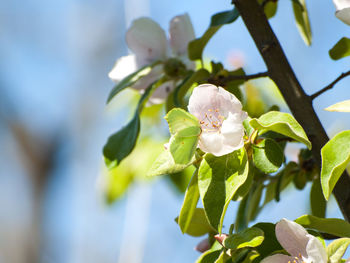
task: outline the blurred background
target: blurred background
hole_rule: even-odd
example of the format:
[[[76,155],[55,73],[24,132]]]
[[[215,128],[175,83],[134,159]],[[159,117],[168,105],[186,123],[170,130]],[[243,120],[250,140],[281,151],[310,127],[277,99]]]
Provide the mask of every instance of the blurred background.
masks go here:
[[[21,0],[2,0],[0,4],[0,244],[0,263],[135,263],[194,262],[199,255],[193,248],[202,239],[182,235],[174,219],[178,215],[183,197],[166,177],[146,181],[142,174],[114,204],[107,205],[103,192],[106,183],[103,174],[102,148],[108,136],[125,124],[132,109],[126,107],[134,95],[126,92],[109,106],[105,103],[109,92],[113,86],[107,75],[117,58],[129,54],[123,35],[133,19],[142,16],[150,16],[167,31],[170,19],[178,14],[189,13],[197,36],[201,35],[209,25],[210,17],[214,13],[231,9],[230,1],[186,0],[171,1],[163,0],[65,0],[58,1]],[[328,51],[342,36],[349,36],[350,28],[335,18],[335,9],[331,1],[307,0],[313,33],[313,45],[306,48],[296,28],[290,0],[280,0],[278,13],[270,21],[304,89],[310,94],[329,84],[342,72],[349,70],[349,58],[334,62],[329,58]],[[247,73],[265,72],[265,66],[243,24],[240,19],[233,24],[223,27],[209,43],[205,51],[205,58],[223,62],[229,69],[242,63]],[[338,131],[349,128],[349,115],[323,111],[325,107],[350,97],[350,78],[342,80],[333,90],[315,99],[316,111],[330,135]],[[309,186],[302,191],[291,190],[282,194],[282,202],[269,204],[257,220],[275,222],[284,217],[292,219],[309,212],[308,199]],[[326,214],[330,217],[341,217],[335,202],[331,200]],[[229,223],[234,219],[235,204],[231,205],[226,217]]]

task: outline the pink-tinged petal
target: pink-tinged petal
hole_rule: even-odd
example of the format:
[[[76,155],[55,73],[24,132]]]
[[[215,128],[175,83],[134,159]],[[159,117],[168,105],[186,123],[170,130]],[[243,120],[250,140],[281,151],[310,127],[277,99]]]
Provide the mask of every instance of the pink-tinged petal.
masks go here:
[[[162,72],[163,70],[161,65],[159,65],[152,68],[152,69],[149,73],[138,80],[132,87],[134,89],[143,91],[144,90],[148,88],[151,84],[157,80],[162,76]]]
[[[218,87],[214,85],[210,84],[204,84],[197,86],[193,91],[191,96],[189,100],[188,108],[189,112],[195,116],[200,120],[203,119],[203,116],[208,109],[220,106],[216,101],[218,99],[216,99],[218,91]]]
[[[333,0],[333,2],[335,6],[337,11],[340,10],[347,8],[349,8],[350,6],[350,0]]]
[[[196,251],[203,253],[208,250],[210,249],[210,244],[208,238],[205,239],[199,242],[195,248]]]
[[[131,51],[136,55],[139,66],[145,65],[157,60],[164,60],[167,55],[167,42],[166,35],[163,29],[157,23],[150,19],[145,17],[134,20],[131,26],[128,30],[126,34],[126,41]]]
[[[195,35],[194,30],[189,16],[186,12],[186,14],[177,16],[172,19],[170,23],[170,29],[169,27],[170,37],[170,45],[175,55],[180,56],[184,54],[187,54],[187,49],[188,43],[194,39]]]
[[[300,225],[292,221],[285,219],[283,219],[276,224],[276,236],[279,242],[284,249],[292,256],[300,257],[300,255],[305,258],[307,257],[306,247],[310,239],[306,230]]]
[[[292,263],[295,258],[293,257],[281,254],[277,254],[270,256],[262,260],[261,263]]]
[[[175,82],[173,81],[167,81],[157,88],[151,96],[149,100],[150,103],[155,104],[160,104],[164,102],[170,93],[174,90],[175,86]]]
[[[346,8],[336,11],[335,16],[336,14],[336,17],[346,24],[349,25],[350,25],[350,7]]]
[[[308,235],[309,241],[306,247],[307,257],[308,255],[307,259],[311,262],[323,263],[327,263],[327,254],[325,249],[320,241],[315,237],[309,234]]]
[[[115,64],[112,70],[110,71],[108,75],[111,80],[117,83],[118,82],[124,78],[137,70],[138,68],[137,69],[136,59],[134,55],[130,55],[128,56],[124,56],[118,59]]]

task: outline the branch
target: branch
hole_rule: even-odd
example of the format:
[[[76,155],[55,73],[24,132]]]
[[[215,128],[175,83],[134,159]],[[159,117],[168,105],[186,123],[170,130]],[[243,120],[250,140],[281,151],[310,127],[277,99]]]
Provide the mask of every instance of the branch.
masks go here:
[[[311,99],[304,91],[296,77],[284,53],[282,48],[271,27],[266,17],[262,8],[256,0],[232,0],[238,10],[266,65],[271,79],[275,82],[282,94],[286,102],[297,121],[301,124],[313,146],[312,151],[319,167],[321,166],[321,158],[320,153],[321,149],[329,139],[313,108]],[[350,222],[350,179],[347,173],[343,173],[335,187],[333,192],[345,219]]]
[[[313,100],[314,99],[328,90],[332,89],[335,85],[338,82],[344,78],[350,75],[350,71],[343,73],[331,83],[322,89],[317,92],[313,93],[315,94],[310,95],[310,98]]]
[[[247,81],[253,79],[255,79],[263,77],[269,77],[268,72],[260,72],[262,73],[258,73],[249,75],[231,75],[226,77],[222,76],[216,77],[218,78],[213,77],[208,79],[207,82],[219,86],[224,85],[231,81],[239,80],[243,80]]]

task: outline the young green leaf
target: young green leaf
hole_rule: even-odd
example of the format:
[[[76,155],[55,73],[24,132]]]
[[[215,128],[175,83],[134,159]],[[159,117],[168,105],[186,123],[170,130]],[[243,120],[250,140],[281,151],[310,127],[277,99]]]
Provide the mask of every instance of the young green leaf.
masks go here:
[[[103,149],[103,153],[106,159],[110,161],[116,161],[118,165],[125,157],[129,155],[135,146],[139,134],[140,126],[140,119],[139,115],[146,101],[151,94],[154,88],[152,84],[141,97],[134,115],[130,122],[119,131],[109,137]]]
[[[206,79],[209,77],[209,72],[205,69],[202,68],[195,72],[186,79],[179,85],[176,88],[173,93],[174,106],[179,107],[185,107],[184,98],[187,92],[192,86],[195,83],[197,83]]]
[[[321,150],[322,161],[321,178],[321,182],[324,195],[327,201],[331,193],[342,173],[343,173],[350,161],[350,130],[339,133],[333,138],[329,141],[326,144]]]
[[[200,133],[202,128],[194,126],[192,126],[181,130],[171,137],[169,144],[170,144],[170,152],[176,164],[181,164],[185,165],[191,162],[197,147]]]
[[[249,124],[254,128],[259,130],[261,135],[262,134],[268,131],[273,131],[281,134],[303,143],[311,150],[311,143],[308,139],[303,129],[299,123],[295,120],[293,116],[287,113],[279,112],[275,111],[271,111],[261,116],[257,119],[252,119]]]
[[[230,154],[220,157],[216,157],[210,154],[206,154],[200,165],[198,173],[198,181],[200,196],[202,200],[206,214],[211,225],[221,233],[224,216],[228,206],[234,195],[238,189],[246,180],[248,175],[249,165],[244,147]]]
[[[337,263],[341,262],[341,260],[350,243],[350,238],[342,238],[335,240],[331,243],[328,245],[327,250],[328,262],[331,263]]]
[[[226,238],[223,242],[224,247],[228,248],[229,249],[238,249],[248,247],[256,247],[260,245],[263,242],[264,238],[264,232],[260,229],[255,227],[251,227],[251,228],[246,229],[243,231],[236,234],[233,234]]]
[[[350,100],[344,100],[346,101],[339,102],[324,109],[327,111],[338,112],[350,112]]]
[[[227,255],[225,250],[223,250],[217,259],[214,263],[227,263],[227,260],[231,257]]]
[[[175,163],[173,158],[169,150],[164,150],[158,157],[154,162],[151,167],[147,174],[147,176],[155,176],[171,174],[177,173],[182,171],[189,166],[195,161],[195,160],[194,156],[189,163],[185,164],[179,164]]]
[[[256,187],[251,193],[249,200],[249,202],[247,208],[247,218],[248,222],[249,222],[255,219],[258,214],[260,209],[259,208],[260,201],[262,196],[262,192],[264,188],[264,184],[260,182]]]
[[[350,55],[350,38],[342,37],[329,51],[329,56],[334,60],[338,60],[342,58],[346,57]]]
[[[307,9],[305,0],[298,0],[299,4],[295,3],[295,1],[292,2],[295,19],[297,26],[298,29],[306,45],[311,45],[312,40],[312,36],[310,24]]]
[[[155,62],[140,68],[140,69],[133,73],[129,75],[122,80],[113,88],[108,97],[107,102],[108,103],[120,92],[125,89],[132,86],[134,84],[141,78],[149,74],[152,68],[160,63],[160,61],[155,61]]]
[[[350,237],[350,223],[347,222],[341,219],[335,218],[320,218],[315,216],[309,215],[304,215],[295,220],[295,222],[301,225],[306,228],[317,230],[317,231],[330,234],[341,237]]]
[[[165,117],[166,121],[168,122],[169,128],[170,133],[173,135],[180,131],[192,126],[196,127],[200,127],[199,121],[196,117],[182,109],[178,108],[175,108],[170,111],[169,111]]]
[[[275,16],[275,15],[277,11],[278,1],[270,1],[258,0],[259,4],[263,4],[264,2],[264,11],[267,18],[269,19]]]
[[[275,251],[282,250],[282,248],[277,239],[275,233],[275,225],[271,223],[259,223],[253,226],[254,227],[261,229],[264,233],[264,239],[262,243],[258,246],[255,248],[258,252],[261,255],[252,261],[255,263],[261,262],[261,260]]]
[[[197,259],[196,263],[214,263],[219,257],[221,253],[221,250],[209,250],[205,252]]]
[[[179,217],[178,219],[178,223],[182,232],[182,233],[186,233],[187,230],[190,224],[197,205],[200,195],[199,197],[198,180],[198,170],[196,170],[192,177],[192,178],[188,187],[186,191],[183,203],[181,208]]]
[[[311,189],[310,194],[310,204],[312,215],[319,217],[324,218],[326,214],[326,207],[327,203],[323,195],[321,185],[320,180],[318,177],[315,181],[314,179]]]
[[[212,16],[211,24],[204,34],[203,33],[202,37],[196,39],[190,42],[188,46],[188,54],[190,59],[193,60],[202,59],[202,57],[203,51],[206,45],[213,35],[219,30],[222,25],[234,22],[239,16],[239,14],[238,10],[234,9],[233,10],[219,13]]]
[[[192,236],[196,237],[204,235],[211,232],[216,234],[216,232],[209,223],[207,219],[203,208],[195,208],[192,215],[188,225],[187,226],[185,233]],[[179,224],[179,218],[176,218],[176,220]]]
[[[279,169],[283,162],[284,158],[284,154],[278,143],[271,139],[265,139],[263,140],[253,147],[253,160],[256,167],[265,173],[273,173],[277,171]]]

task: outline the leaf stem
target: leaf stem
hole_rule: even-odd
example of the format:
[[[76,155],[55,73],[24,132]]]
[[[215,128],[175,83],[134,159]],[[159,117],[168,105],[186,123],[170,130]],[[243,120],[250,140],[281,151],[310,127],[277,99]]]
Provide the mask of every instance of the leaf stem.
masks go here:
[[[310,94],[310,98],[313,100],[314,99],[325,92],[333,88],[339,81],[348,76],[350,76],[350,70],[346,72],[341,74],[341,75],[328,85],[320,90],[311,95]]]

